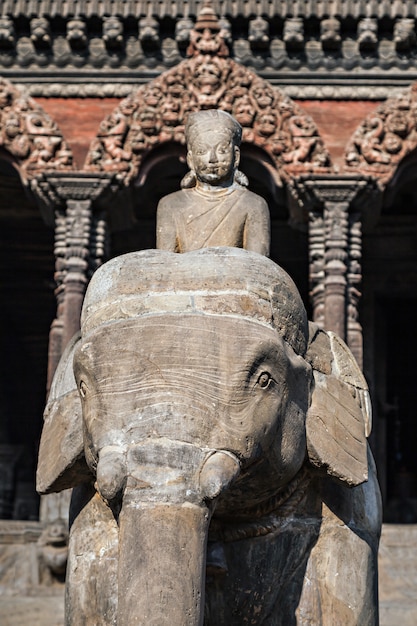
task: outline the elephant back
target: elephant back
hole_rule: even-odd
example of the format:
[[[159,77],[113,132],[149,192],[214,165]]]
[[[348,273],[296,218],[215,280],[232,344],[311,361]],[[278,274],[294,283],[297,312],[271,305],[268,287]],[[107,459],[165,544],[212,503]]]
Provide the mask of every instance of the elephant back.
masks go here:
[[[164,313],[183,314],[217,314],[242,317],[268,325],[275,329],[297,354],[305,355],[308,337],[308,323],[305,308],[294,282],[282,268],[269,259],[259,254],[236,248],[207,248],[182,254],[158,250],[137,251],[120,256],[104,264],[94,275],[87,290],[81,318],[83,338],[103,324],[131,319],[137,317]]]

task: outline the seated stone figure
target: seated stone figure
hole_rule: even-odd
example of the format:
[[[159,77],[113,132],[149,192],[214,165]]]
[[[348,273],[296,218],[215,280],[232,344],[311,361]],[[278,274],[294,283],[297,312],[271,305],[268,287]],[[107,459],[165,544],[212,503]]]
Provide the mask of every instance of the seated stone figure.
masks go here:
[[[207,110],[189,114],[185,130],[188,151],[187,162],[191,170],[183,180],[181,190],[165,196],[159,203],[157,213],[157,248],[180,253],[212,246],[226,246],[242,248],[265,255],[269,255],[270,239],[270,226],[269,209],[264,199],[246,189],[247,179],[237,168],[239,163],[242,129],[239,123],[229,114],[220,110]]]

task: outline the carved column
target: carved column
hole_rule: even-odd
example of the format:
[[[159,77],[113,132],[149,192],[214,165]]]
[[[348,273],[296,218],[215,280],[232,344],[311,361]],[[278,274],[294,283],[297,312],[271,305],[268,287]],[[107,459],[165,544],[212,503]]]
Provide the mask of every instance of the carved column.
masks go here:
[[[359,315],[358,308],[361,295],[362,269],[361,263],[362,257],[362,219],[360,213],[352,213],[349,217],[349,229],[348,233],[349,239],[349,254],[347,280],[348,296],[347,319],[347,342],[352,352],[355,356],[362,369],[363,342],[362,329],[359,319]]]
[[[326,199],[324,203],[323,214],[325,234],[324,277],[324,325],[326,329],[334,332],[346,340],[346,313],[348,244],[347,229],[349,202],[343,201],[334,201]]]
[[[324,285],[325,271],[325,235],[324,220],[322,212],[311,210],[309,213],[309,274],[310,296],[313,314],[312,318],[321,328],[325,328],[325,289]]]
[[[332,175],[331,176],[301,177],[292,184],[299,200],[308,208],[309,218],[310,294],[313,312],[313,320],[321,327],[336,333],[347,342],[358,362],[362,367],[362,330],[359,320],[358,307],[360,298],[362,242],[362,215],[359,209],[359,201],[364,195],[368,187],[373,187],[373,181],[359,176]]]
[[[56,210],[55,215],[55,244],[54,248],[55,260],[55,272],[54,276],[55,282],[55,293],[57,304],[57,314],[51,325],[49,336],[48,357],[47,390],[49,392],[51,382],[62,352],[63,317],[64,299],[64,288],[66,245],[66,221],[64,211]]]
[[[81,308],[86,288],[91,275],[105,259],[106,247],[106,220],[103,212],[98,212],[94,204],[111,183],[112,177],[98,174],[87,174],[83,172],[74,172],[70,174],[62,173],[45,174],[37,181],[38,187],[42,189],[43,199],[55,208],[55,274],[57,306],[57,315],[51,326],[48,357],[48,377],[47,386],[48,390],[61,355],[67,343],[79,328]]]
[[[65,259],[63,287],[64,294],[63,309],[63,321],[62,344],[64,348],[72,337],[80,329],[80,316],[82,303],[88,280],[88,271],[90,251],[91,220],[92,204],[91,199],[67,199],[66,206],[66,236]]]

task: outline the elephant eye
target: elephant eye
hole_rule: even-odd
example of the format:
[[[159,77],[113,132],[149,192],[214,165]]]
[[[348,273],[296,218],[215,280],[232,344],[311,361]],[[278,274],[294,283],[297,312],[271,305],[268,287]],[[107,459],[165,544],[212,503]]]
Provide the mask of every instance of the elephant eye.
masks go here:
[[[87,389],[88,389],[86,384],[84,381],[80,381],[79,387],[79,391],[82,398],[84,398],[86,397]]]
[[[266,371],[262,371],[257,380],[257,384],[263,389],[269,388],[273,381],[272,377],[270,373]]]

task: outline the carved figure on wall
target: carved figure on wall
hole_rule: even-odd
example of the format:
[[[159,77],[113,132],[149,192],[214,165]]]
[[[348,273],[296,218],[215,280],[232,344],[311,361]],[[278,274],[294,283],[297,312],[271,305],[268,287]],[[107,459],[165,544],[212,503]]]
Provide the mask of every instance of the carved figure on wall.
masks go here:
[[[301,116],[292,116],[289,124],[292,132],[294,148],[292,152],[285,154],[283,158],[289,162],[302,163],[308,159],[317,141],[317,137],[315,135],[315,127],[311,120]]]
[[[323,19],[320,23],[320,32],[321,30],[320,39],[321,43],[324,50],[337,50],[341,47],[341,42],[340,27],[341,29],[340,21],[336,18],[329,18],[327,19]]]
[[[229,51],[224,36],[224,30],[221,26],[217,17],[214,13],[212,8],[209,4],[205,4],[202,8],[193,29],[190,33],[190,44],[187,52],[188,56],[203,55],[216,55],[220,57],[228,57]]]
[[[14,48],[15,42],[15,30],[13,21],[7,17],[0,17],[0,50],[8,51]]]
[[[118,50],[122,48],[124,39],[123,38],[123,25],[121,21],[117,16],[112,16],[103,19],[103,39],[107,48],[110,50]]]
[[[330,624],[377,626],[376,555],[380,526],[380,500],[373,462],[366,443],[370,416],[368,387],[348,348],[336,336],[308,324],[304,307],[294,284],[282,269],[262,255],[234,248],[210,248],[178,255],[163,251],[141,251],[115,258],[97,270],[89,285],[82,312],[81,337],[75,336],[58,366],[46,412],[38,470],[38,489],[47,492],[74,486],[66,598],[67,626],[85,623],[125,626],[137,624],[202,624],[206,626]]]
[[[263,49],[268,47],[269,43],[269,23],[262,17],[259,16],[249,21],[248,40],[252,48],[257,49]]]
[[[227,18],[223,17],[221,17],[218,21],[220,28],[220,34],[222,38],[224,41],[228,46],[232,44],[233,37],[232,36],[232,27],[231,23]]]
[[[50,25],[47,19],[42,17],[30,19],[30,26],[31,40],[36,48],[49,48],[51,44],[51,36]]]
[[[175,28],[175,39],[180,49],[184,49],[188,46],[190,38],[190,33],[194,26],[194,22],[188,17],[184,17],[177,20]]]
[[[139,40],[144,48],[149,47],[153,47],[158,46],[160,41],[159,32],[159,23],[151,16],[147,16],[139,20],[138,29],[138,34]]]
[[[377,46],[378,42],[378,21],[373,18],[365,18],[358,21],[357,32],[357,40],[360,51],[366,51],[370,52],[375,50]]]
[[[283,36],[283,40],[288,50],[292,50],[297,51],[304,47],[304,23],[302,18],[289,18],[284,21]]]
[[[78,51],[84,50],[87,46],[88,41],[87,30],[87,26],[84,20],[80,18],[75,18],[68,21],[67,26],[66,38],[70,45],[73,50]]]
[[[185,130],[187,145],[187,161],[190,171],[182,182],[183,189],[162,198],[157,208],[157,248],[177,252],[185,252],[203,247],[216,246],[235,246],[265,254],[269,254],[270,236],[269,209],[264,199],[246,189],[247,181],[243,174],[238,171],[242,130],[240,124],[226,112],[218,110],[211,110],[189,114]]]
[[[416,45],[417,39],[415,29],[415,20],[407,18],[397,19],[394,25],[393,36],[395,47],[398,52],[406,52]]]

